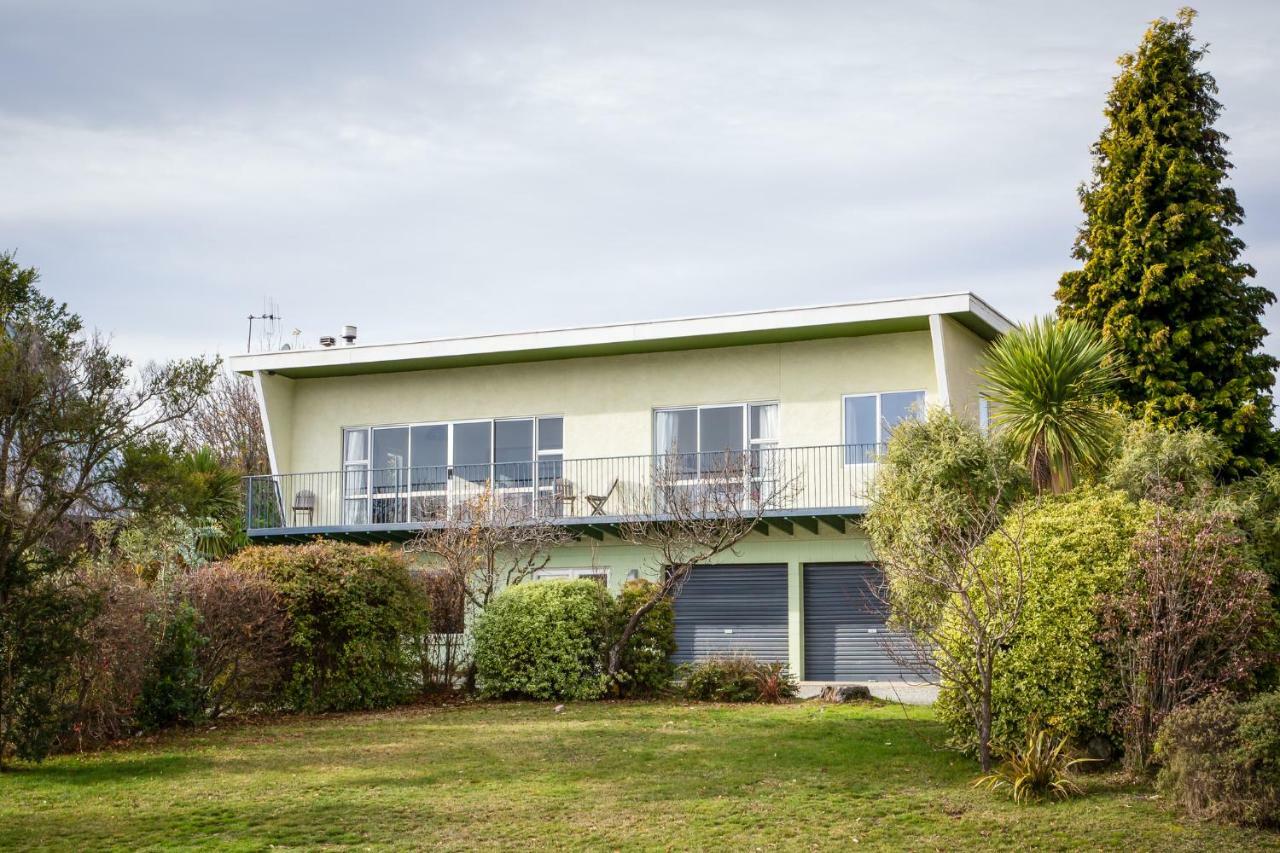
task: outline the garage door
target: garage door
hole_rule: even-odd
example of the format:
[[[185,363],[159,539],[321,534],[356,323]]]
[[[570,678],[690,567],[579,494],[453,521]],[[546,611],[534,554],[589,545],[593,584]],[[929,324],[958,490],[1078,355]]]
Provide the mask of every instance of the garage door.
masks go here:
[[[898,680],[904,676],[902,669],[885,647],[886,640],[895,639],[885,631],[885,609],[875,592],[880,579],[878,570],[867,564],[805,565],[803,573],[805,681],[845,681]]]
[[[787,569],[785,565],[708,565],[696,567],[675,602],[675,631],[678,650],[672,659],[679,664],[722,654],[745,653],[762,660],[786,662],[788,653],[787,602]]]

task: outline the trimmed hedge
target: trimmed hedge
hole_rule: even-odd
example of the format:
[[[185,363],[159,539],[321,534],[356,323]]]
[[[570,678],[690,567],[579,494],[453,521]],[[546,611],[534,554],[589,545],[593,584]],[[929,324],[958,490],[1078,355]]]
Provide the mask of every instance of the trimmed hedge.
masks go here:
[[[474,630],[474,658],[480,695],[493,698],[572,699],[594,699],[602,695],[606,686],[601,654],[609,634],[615,604],[602,585],[590,580],[530,582],[503,589],[478,618]]]
[[[1221,819],[1243,824],[1280,826],[1280,692],[1263,693],[1246,702],[1235,702],[1220,693],[1201,702],[1172,712],[1162,725],[1156,744],[1156,756],[1163,765],[1157,780],[1161,791],[1192,817]]]
[[[293,662],[284,700],[289,707],[310,711],[367,709],[391,706],[412,694],[417,663],[409,652],[411,639],[427,618],[424,597],[412,581],[404,555],[386,546],[371,547],[330,541],[318,541],[307,545],[255,547],[240,551],[228,563],[233,570],[267,577],[274,587],[289,624],[289,643]]]
[[[1025,600],[1018,630],[998,664],[993,689],[993,743],[1007,747],[1025,742],[1028,731],[1043,727],[1081,744],[1100,737],[1114,745],[1115,736],[1105,703],[1113,695],[1111,669],[1097,637],[1101,626],[1097,600],[1101,594],[1117,591],[1128,575],[1132,564],[1131,542],[1150,511],[1118,491],[1083,487],[1071,493],[1024,506],[1005,523],[1011,531],[1020,529]],[[967,748],[975,747],[972,721],[955,691],[943,684],[936,707],[940,719],[948,726],[956,743]],[[1016,567],[1012,545],[1003,537],[994,536],[982,548],[990,570],[1011,576]],[[952,652],[964,658],[967,647],[959,641]]]

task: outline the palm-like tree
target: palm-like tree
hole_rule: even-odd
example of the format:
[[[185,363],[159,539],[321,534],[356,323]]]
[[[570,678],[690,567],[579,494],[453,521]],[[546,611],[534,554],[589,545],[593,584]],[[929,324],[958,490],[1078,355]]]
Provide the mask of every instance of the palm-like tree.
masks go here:
[[[1094,328],[1070,319],[1039,318],[1003,336],[990,349],[986,366],[979,374],[984,381],[983,392],[992,404],[991,422],[1024,453],[1038,489],[1060,493],[1070,489],[1080,468],[1098,464],[1106,453],[1116,417],[1108,405],[1110,393],[1119,376],[1116,357]]]

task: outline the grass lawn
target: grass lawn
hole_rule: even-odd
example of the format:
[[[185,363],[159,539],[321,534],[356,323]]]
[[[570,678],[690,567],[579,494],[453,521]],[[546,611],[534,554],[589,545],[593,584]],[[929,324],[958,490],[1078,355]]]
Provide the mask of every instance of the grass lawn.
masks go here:
[[[674,848],[826,848],[850,846],[925,849],[983,848],[1280,849],[1280,836],[1181,821],[1143,790],[1127,789],[1109,778],[1091,777],[1087,799],[1020,808],[970,787],[975,765],[934,745],[942,736],[928,709],[794,705],[781,707],[611,703],[574,704],[558,716],[547,703],[411,709],[199,730],[112,752],[59,758],[0,777],[0,847],[76,849],[202,847],[260,849],[268,846]]]

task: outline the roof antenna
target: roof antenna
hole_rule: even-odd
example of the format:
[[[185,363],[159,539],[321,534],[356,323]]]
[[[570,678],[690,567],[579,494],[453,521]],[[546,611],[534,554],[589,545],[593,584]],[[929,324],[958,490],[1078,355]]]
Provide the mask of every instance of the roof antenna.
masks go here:
[[[261,348],[266,350],[270,338],[274,337],[278,330],[277,322],[283,319],[279,314],[278,304],[274,300],[264,299],[263,313],[259,315],[248,314],[248,334],[246,348],[246,352],[252,352],[253,326],[256,319],[264,322],[260,334],[263,339]]]

